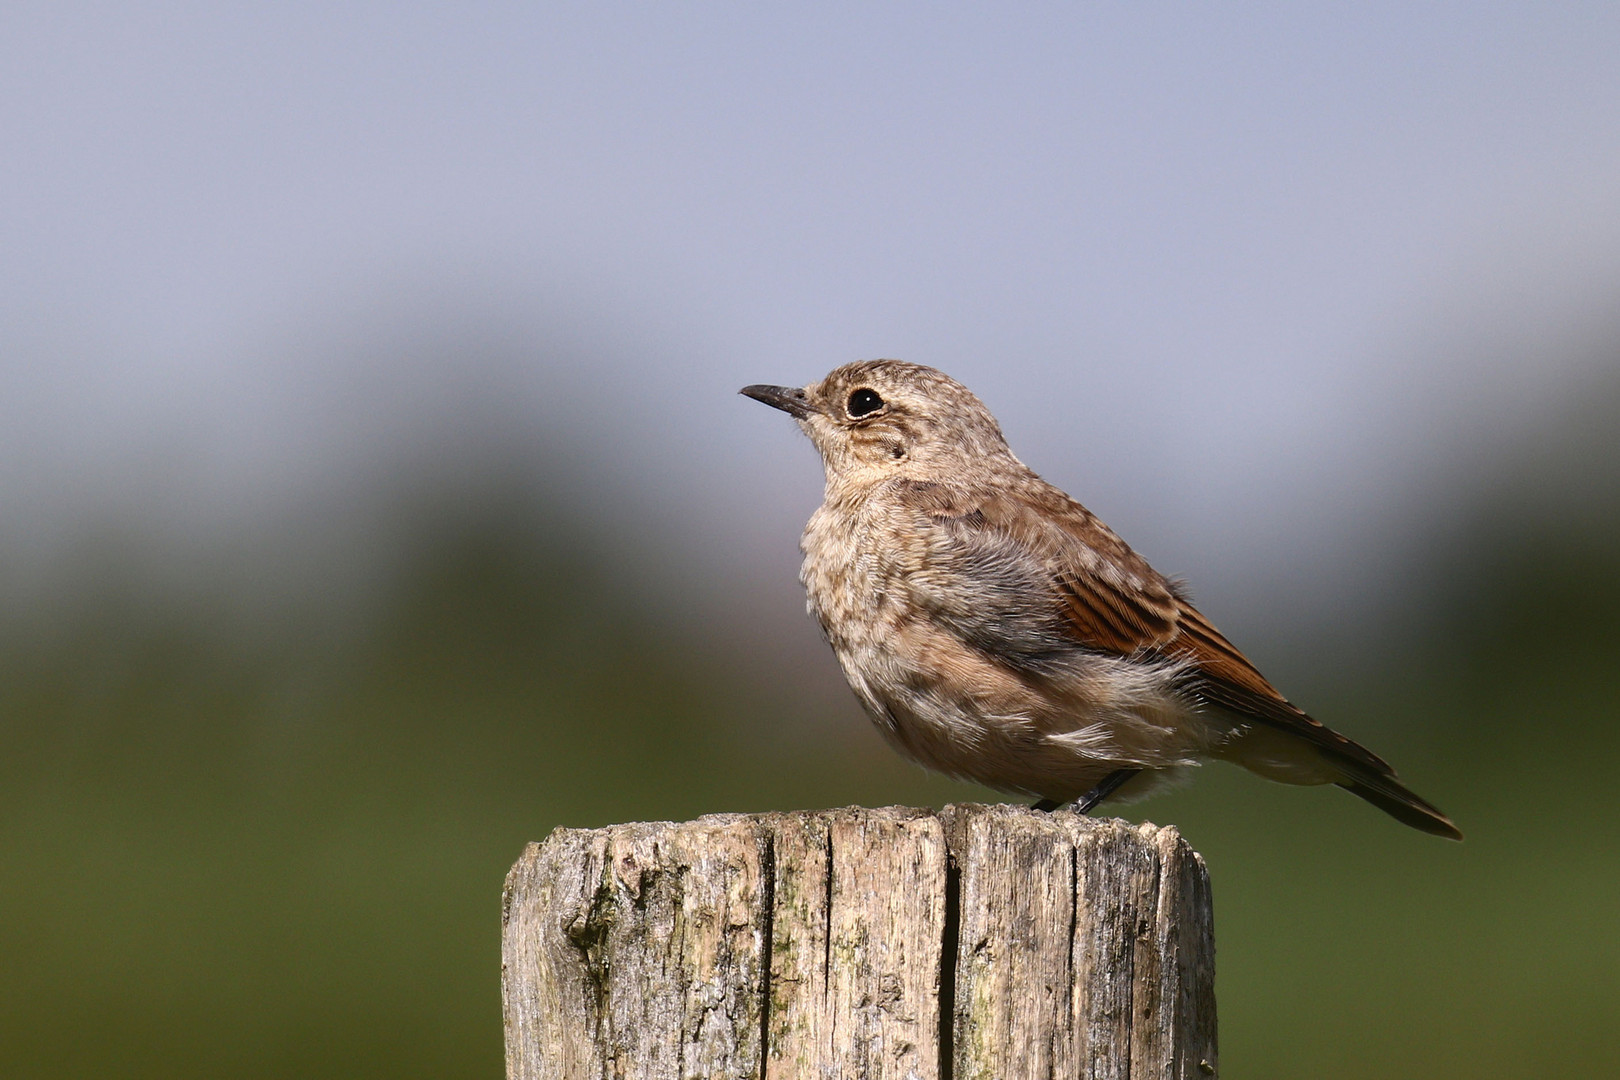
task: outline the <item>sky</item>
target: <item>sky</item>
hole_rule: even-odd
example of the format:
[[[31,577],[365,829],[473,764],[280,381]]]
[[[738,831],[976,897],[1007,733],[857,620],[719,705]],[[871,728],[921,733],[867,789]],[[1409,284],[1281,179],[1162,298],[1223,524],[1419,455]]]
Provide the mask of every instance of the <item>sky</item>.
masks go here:
[[[0,493],[0,541],[48,554],[86,520],[125,517],[175,549],[296,515],[386,471],[528,433],[641,572],[712,591],[720,581],[791,584],[795,538],[820,489],[813,453],[780,416],[734,395],[747,382],[807,383],[847,360],[888,355],[941,367],[980,393],[1026,461],[1098,511],[1157,564],[1229,597],[1251,586],[1296,599],[1357,593],[1424,503],[1613,370],[1620,247],[1620,9],[1611,4],[1014,5],[912,4],[15,4],[0,13]]]

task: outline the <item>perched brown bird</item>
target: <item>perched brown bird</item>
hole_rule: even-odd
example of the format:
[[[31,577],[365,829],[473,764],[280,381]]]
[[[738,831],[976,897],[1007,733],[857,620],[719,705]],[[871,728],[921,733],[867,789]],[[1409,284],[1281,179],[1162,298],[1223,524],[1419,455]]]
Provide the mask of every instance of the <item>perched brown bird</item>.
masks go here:
[[[1207,757],[1232,761],[1266,778],[1294,784],[1338,784],[1416,829],[1459,840],[1462,835],[1444,814],[1401,784],[1384,760],[1290,704],[1196,609],[1178,584],[1160,575],[1088,510],[1026,467],[1010,450],[994,417],[967,388],[934,369],[890,359],[847,364],[804,389],[755,384],[740,392],[792,415],[822,455],[826,476],[824,502],[809,521],[801,543],[809,610],[819,621],[854,691],[888,740],[910,758],[948,775],[1036,798],[1045,810],[1075,801],[1084,813],[1106,798],[1141,795],[1173,772]]]

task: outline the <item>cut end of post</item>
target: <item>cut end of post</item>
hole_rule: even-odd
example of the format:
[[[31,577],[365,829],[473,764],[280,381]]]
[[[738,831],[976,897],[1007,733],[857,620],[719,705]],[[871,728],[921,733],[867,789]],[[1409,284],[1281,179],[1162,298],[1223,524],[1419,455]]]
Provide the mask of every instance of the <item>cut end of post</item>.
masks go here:
[[[1146,1075],[1200,1079],[1216,1074],[1212,913],[1206,868],[1174,829],[1001,805],[955,805],[938,812],[900,808],[709,816],[692,822],[627,824],[596,830],[560,830],[527,849],[508,877],[503,916],[503,984],[509,1077],[518,1080],[623,1076],[656,1080],[695,1075],[773,1080],[808,1076],[952,1078]]]

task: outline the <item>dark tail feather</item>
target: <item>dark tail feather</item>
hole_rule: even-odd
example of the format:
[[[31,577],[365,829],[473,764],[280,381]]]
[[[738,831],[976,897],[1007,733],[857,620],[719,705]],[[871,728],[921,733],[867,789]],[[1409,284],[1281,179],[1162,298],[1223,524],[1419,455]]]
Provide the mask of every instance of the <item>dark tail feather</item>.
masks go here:
[[[1340,786],[1372,804],[1405,824],[1427,833],[1458,841],[1463,839],[1462,834],[1445,814],[1391,777],[1374,776],[1364,773],[1338,782]]]

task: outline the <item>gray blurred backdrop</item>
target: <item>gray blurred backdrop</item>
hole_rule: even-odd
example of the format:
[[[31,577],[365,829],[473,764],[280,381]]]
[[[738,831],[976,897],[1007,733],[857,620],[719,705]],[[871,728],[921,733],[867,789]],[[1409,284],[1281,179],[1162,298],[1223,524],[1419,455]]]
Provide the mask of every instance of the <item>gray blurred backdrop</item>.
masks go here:
[[[556,827],[734,811],[995,798],[921,773],[880,745],[801,608],[795,539],[819,496],[819,464],[786,419],[734,394],[746,382],[806,383],[847,360],[888,355],[942,367],[985,398],[1024,460],[1091,506],[1163,570],[1187,577],[1202,606],[1293,699],[1389,758],[1469,834],[1455,846],[1406,830],[1340,792],[1278,788],[1220,766],[1131,814],[1178,825],[1210,861],[1217,902],[1223,1064],[1232,1077],[1548,1077],[1620,1072],[1615,670],[1620,568],[1620,6],[1592,4],[1118,5],[96,4],[11,2],[0,16],[0,1074],[19,1077],[487,1077],[499,1074],[498,925],[501,878],[523,845]]]

